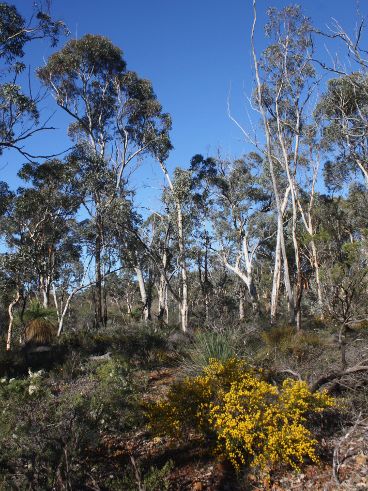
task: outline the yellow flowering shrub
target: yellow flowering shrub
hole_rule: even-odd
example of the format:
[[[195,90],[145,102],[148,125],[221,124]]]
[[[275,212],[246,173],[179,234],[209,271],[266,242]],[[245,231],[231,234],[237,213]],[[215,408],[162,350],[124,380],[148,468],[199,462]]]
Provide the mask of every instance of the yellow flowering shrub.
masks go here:
[[[318,462],[316,451],[317,442],[306,425],[308,416],[314,413],[318,413],[334,405],[334,400],[325,393],[312,393],[305,382],[286,379],[279,388],[262,379],[261,373],[249,369],[243,361],[236,359],[231,359],[223,363],[212,359],[201,375],[175,383],[171,388],[166,399],[151,404],[147,409],[151,428],[156,434],[182,437],[190,431],[198,431],[204,436],[214,438],[216,452],[229,460],[237,469],[246,464],[263,469],[269,469],[280,463],[287,464],[298,470],[305,458]]]
[[[318,463],[316,452],[317,441],[313,438],[311,431],[304,425],[307,421],[307,415],[320,412],[333,405],[333,400],[325,393],[312,393],[306,383],[289,379],[285,380],[281,389],[259,379],[251,374],[245,374],[243,380],[234,383],[219,404],[211,404],[209,420],[217,434],[218,443],[217,447],[219,452],[230,460],[236,468],[248,463],[261,468],[272,467],[278,463],[286,463],[298,470],[306,457]]]
[[[195,429],[206,435],[210,435],[212,430],[209,424],[209,410],[212,403],[218,399],[222,399],[224,394],[230,389],[231,384],[242,379],[247,368],[244,361],[236,359],[230,359],[224,363],[213,359],[203,371],[202,375],[195,377],[188,377],[173,384],[166,398],[147,405],[147,411],[149,419],[149,426],[155,434],[179,437],[184,437],[188,431]]]

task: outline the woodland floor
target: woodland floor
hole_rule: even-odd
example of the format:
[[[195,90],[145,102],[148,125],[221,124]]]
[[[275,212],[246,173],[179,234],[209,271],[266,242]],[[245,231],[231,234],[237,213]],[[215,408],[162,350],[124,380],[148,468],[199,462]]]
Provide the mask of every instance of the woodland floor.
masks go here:
[[[318,490],[322,491],[345,490],[368,490],[368,419],[351,417],[351,421],[357,421],[353,427],[350,421],[346,426],[337,424],[327,432],[316,426],[320,448],[321,465],[305,465],[300,474],[281,468],[273,472],[268,483],[250,469],[238,476],[227,463],[216,458],[206,444],[195,434],[190,434],[184,444],[167,437],[155,437],[145,427],[143,413],[144,403],[157,400],[165,396],[173,382],[183,375],[183,366],[178,360],[175,350],[158,348],[159,361],[150,364],[150,351],[136,358],[133,347],[127,357],[135,375],[139,405],[136,409],[139,423],[131,430],[124,432],[99,430],[97,447],[83,449],[79,468],[83,470],[83,489],[90,491],[146,491],[141,484],[152,468],[160,470],[171,460],[173,468],[165,476],[165,483],[159,491],[259,491]],[[72,400],[74,395],[89,397],[96,389],[96,380],[89,377],[88,371],[78,369],[75,376],[63,378],[54,376],[52,371],[47,374],[53,397],[62,401],[68,394]],[[105,343],[97,352],[91,351],[73,361],[71,345],[67,345],[69,371],[78,366],[86,367],[94,357],[98,365],[110,359],[106,352],[120,353],[122,348]],[[333,369],[336,356],[332,341],[309,352],[312,360],[304,372],[319,372],[318,358],[321,366]],[[353,359],[353,354],[360,359],[366,345],[366,336],[360,334],[353,338],[349,359]],[[109,484],[124,478],[128,468],[132,472],[134,484],[123,487]],[[353,381],[348,389],[360,390],[358,384]],[[131,346],[125,337],[122,346]],[[63,370],[64,364],[54,370]],[[66,489],[62,487],[53,489]]]
[[[169,491],[259,491],[263,490],[282,491],[311,489],[324,491],[343,490],[368,490],[368,422],[363,422],[341,437],[332,437],[322,441],[322,463],[318,465],[307,465],[300,474],[289,471],[281,470],[273,474],[270,483],[260,481],[252,471],[241,476],[236,476],[233,470],[226,463],[218,461],[203,447],[203,443],[193,434],[185,445],[180,445],[167,438],[152,437],[146,430],[136,431],[120,439],[116,437],[111,438],[106,434],[100,457],[109,463],[109,472],[118,472],[122,465],[128,459],[144,468],[152,466],[162,467],[170,458],[174,463],[174,467],[169,476]],[[177,368],[162,368],[148,373],[148,389],[144,397],[146,401],[164,396],[177,374]],[[334,477],[333,454],[337,448],[338,453],[336,461],[335,476],[338,470],[338,480]]]

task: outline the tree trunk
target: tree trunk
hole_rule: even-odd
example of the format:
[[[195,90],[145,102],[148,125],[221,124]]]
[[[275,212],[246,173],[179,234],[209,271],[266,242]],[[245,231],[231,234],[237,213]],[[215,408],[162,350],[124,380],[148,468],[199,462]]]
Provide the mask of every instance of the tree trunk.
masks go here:
[[[315,272],[316,287],[317,291],[317,295],[318,303],[319,307],[322,307],[323,303],[322,298],[322,291],[320,278],[320,274],[318,262],[317,251],[316,246],[314,240],[311,241],[312,257],[312,264],[314,268]]]
[[[101,264],[102,242],[102,238],[101,234],[102,230],[102,221],[100,215],[97,215],[96,220],[96,225],[95,254],[95,277],[96,275],[94,302],[95,300],[95,322],[96,326],[100,326],[104,324],[103,313],[103,307],[102,284],[102,268]]]
[[[280,286],[281,276],[281,266],[282,262],[281,249],[281,238],[280,229],[278,226],[277,231],[276,243],[275,254],[275,258],[273,278],[271,298],[271,324],[274,324],[276,319],[278,303]]]
[[[181,206],[179,202],[177,202],[177,219],[178,225],[179,259],[179,264],[181,271],[181,283],[182,281],[181,290],[180,312],[181,314],[181,327],[183,332],[186,332],[188,327],[188,290],[187,271],[185,255],[185,244],[182,213]]]
[[[179,265],[181,272],[181,296],[179,304],[180,318],[181,327],[183,332],[186,332],[188,327],[188,309],[189,311],[188,297],[187,271],[185,253],[185,242],[183,222],[182,210],[180,201],[176,198],[173,184],[165,166],[163,162],[159,162],[168,183],[170,189],[173,195],[175,202],[177,214],[178,243],[179,249]]]
[[[158,312],[157,316],[159,320],[162,320],[166,313],[166,319],[167,317],[167,312],[168,308],[167,301],[167,289],[168,291],[166,278],[162,275],[160,275],[159,284],[155,287],[157,288],[158,300]]]
[[[281,243],[281,248],[283,260],[284,272],[284,283],[287,297],[289,314],[290,316],[290,323],[295,325],[295,311],[294,296],[291,285],[289,271],[284,238],[284,234],[283,232],[280,239]],[[283,228],[283,223],[282,226]]]
[[[256,14],[256,1],[253,0],[253,11],[254,15],[251,36],[252,53],[254,64],[257,88],[258,105],[261,114],[264,128],[266,141],[266,155],[269,167],[275,199],[277,215],[278,231],[279,238],[284,267],[284,275],[285,289],[286,289],[291,320],[294,324],[294,304],[293,293],[291,288],[288,261],[286,254],[284,236],[283,213],[283,205],[281,201],[279,190],[274,167],[274,158],[272,152],[271,131],[267,117],[265,108],[263,104],[263,91],[259,71],[259,65],[256,54],[254,42],[254,38],[257,15]],[[272,298],[274,305],[274,310],[277,303],[277,294],[278,288],[276,285],[275,289],[273,288]],[[274,281],[278,282],[278,272],[274,277]]]
[[[296,273],[295,296],[295,313],[297,331],[301,329],[301,304],[303,289],[301,268],[300,253],[299,245],[297,236],[296,231],[296,216],[293,219],[293,241],[295,258],[296,268]]]
[[[14,300],[10,303],[8,308],[9,320],[7,338],[6,349],[8,352],[11,348],[12,329],[13,325],[14,318],[13,311],[14,306],[16,305],[20,298],[20,292],[18,289]]]
[[[151,302],[149,301],[149,297],[147,293],[146,286],[144,280],[142,269],[138,266],[134,267],[136,274],[140,292],[142,304],[143,306],[143,318],[145,322],[151,320]]]
[[[343,370],[347,369],[346,349],[346,342],[347,328],[347,324],[344,322],[340,329],[339,334],[339,342],[341,357],[341,362]]]
[[[240,294],[239,301],[239,319],[240,321],[244,320],[245,316],[245,311],[244,298],[242,294]]]
[[[127,312],[130,316],[132,313],[132,305],[131,298],[129,294],[130,293],[126,294],[127,311]]]
[[[180,261],[182,284],[182,290],[180,306],[181,320],[181,327],[183,332],[186,332],[188,327],[188,293],[187,272],[184,254],[185,254],[182,225],[181,211],[177,214],[180,215],[179,226],[180,231],[179,234],[179,245]]]
[[[41,295],[43,308],[47,309],[49,306],[49,298],[50,288],[48,287],[48,283],[46,277],[42,274],[39,279],[40,284],[39,289],[39,291]]]

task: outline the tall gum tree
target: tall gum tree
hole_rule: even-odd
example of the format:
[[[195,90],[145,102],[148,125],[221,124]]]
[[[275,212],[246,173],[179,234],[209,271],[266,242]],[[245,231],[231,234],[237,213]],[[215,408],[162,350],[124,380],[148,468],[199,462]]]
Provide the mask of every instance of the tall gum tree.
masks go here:
[[[126,169],[135,161],[148,153],[153,153],[163,139],[168,148],[168,132],[171,126],[170,116],[162,112],[162,108],[154,93],[150,82],[139,78],[135,73],[127,70],[121,49],[113,45],[110,40],[102,36],[88,34],[78,40],[71,40],[61,50],[50,57],[45,66],[38,70],[38,75],[41,80],[52,92],[57,103],[73,120],[69,127],[69,133],[76,141],[75,161],[80,162],[81,166],[79,185],[81,193],[84,197],[83,204],[93,220],[95,231],[94,258],[95,264],[95,324],[104,324],[103,305],[103,253],[106,245],[104,233],[109,209],[115,200],[125,193],[127,182]]]
[[[19,256],[26,257],[29,263],[28,268],[32,268],[33,274],[42,303],[45,308],[49,307],[51,289],[61,270],[72,258],[76,260],[79,256],[79,246],[74,245],[75,237],[73,233],[75,214],[79,205],[68,184],[68,171],[67,166],[59,161],[53,160],[40,165],[25,164],[18,175],[28,183],[28,187],[20,188],[13,202],[12,208],[3,221],[7,245],[12,252],[17,251]]]
[[[254,36],[256,21],[256,1],[254,0],[254,19],[251,40],[256,79],[256,97],[259,110],[262,117],[266,143],[266,153],[274,190],[278,220],[278,237],[283,258],[285,283],[292,322],[296,321],[297,328],[301,328],[301,304],[303,287],[300,246],[300,239],[298,235],[298,226],[300,209],[298,205],[298,171],[302,162],[303,130],[305,124],[308,104],[316,83],[314,69],[312,65],[313,49],[311,38],[312,28],[309,19],[303,16],[299,6],[289,6],[279,10],[273,8],[268,10],[269,20],[265,27],[265,31],[271,42],[258,60],[255,49]],[[291,275],[285,251],[285,243],[282,218],[283,214],[281,198],[275,170],[276,165],[280,167],[286,176],[291,204],[291,234],[294,252],[295,274],[294,289],[291,283]],[[277,250],[276,260],[281,255]],[[279,268],[275,268],[275,275]]]
[[[190,221],[189,214],[184,212],[190,200],[191,177],[190,172],[179,168],[175,168],[173,180],[169,173],[164,160],[159,159],[159,163],[167,183],[169,191],[168,199],[174,206],[174,216],[175,230],[177,235],[178,253],[178,265],[180,272],[180,283],[179,294],[175,294],[175,298],[178,300],[179,306],[181,328],[184,333],[188,330],[189,312],[189,293],[187,255],[187,243],[189,239],[188,226]]]
[[[358,170],[361,175],[368,191],[368,132],[367,128],[368,118],[368,68],[364,73],[356,72],[329,80],[326,92],[322,96],[315,111],[316,121],[323,126],[323,142],[327,151],[336,153],[336,157],[327,164],[326,171],[331,174],[327,177],[333,180],[336,175],[345,178],[350,174]]]

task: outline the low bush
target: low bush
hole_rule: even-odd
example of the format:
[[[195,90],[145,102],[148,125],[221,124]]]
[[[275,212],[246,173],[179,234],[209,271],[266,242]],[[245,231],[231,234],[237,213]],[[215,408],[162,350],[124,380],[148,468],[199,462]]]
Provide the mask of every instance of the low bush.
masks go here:
[[[306,357],[310,352],[312,348],[323,348],[324,344],[324,340],[320,337],[318,333],[311,331],[301,331],[297,332],[293,326],[280,326],[262,332],[262,339],[264,343],[264,349],[260,351],[260,356],[271,356],[275,353],[275,356],[286,355],[292,356],[300,360]]]
[[[51,379],[45,372],[29,373],[28,377],[20,379],[0,379],[0,489],[86,489],[88,479],[98,481],[106,470],[106,461],[101,470],[99,460],[99,450],[103,444],[101,439],[103,435],[122,434],[142,424],[142,417],[139,405],[138,386],[128,365],[118,357],[102,362],[90,362],[77,377],[67,382],[56,378],[56,372]],[[90,469],[90,474],[86,474],[86,469]]]
[[[109,489],[118,491],[125,490],[158,491],[168,491],[170,488],[170,479],[169,481],[170,474],[174,467],[174,464],[172,460],[167,461],[161,468],[152,465],[149,469],[144,470],[141,466],[135,459],[131,457],[131,466],[127,468],[127,470],[123,478],[119,479],[113,486],[108,488]]]
[[[199,330],[195,332],[192,342],[186,351],[183,361],[183,367],[188,374],[193,375],[199,374],[209,363],[210,359],[216,359],[225,362],[232,358],[243,355],[244,349],[244,336],[242,332],[233,328],[233,329],[212,330],[210,329]]]
[[[17,347],[11,351],[7,351],[0,348],[0,378],[6,377],[9,378],[15,377],[21,375],[26,375],[28,366],[27,368],[26,358],[24,353],[21,349]]]
[[[334,405],[334,400],[325,393],[312,393],[305,382],[286,379],[279,388],[263,380],[262,372],[250,369],[243,360],[232,358],[224,362],[212,359],[200,376],[187,378],[174,384],[165,399],[148,405],[147,410],[151,431],[159,435],[168,435],[180,438],[195,430],[211,443],[216,452],[230,461],[237,470],[244,465],[250,465],[264,470],[272,468],[279,464],[287,464],[297,470],[307,457],[314,462],[318,461],[316,450],[317,442],[308,426],[308,417]]]
[[[150,367],[161,364],[166,361],[168,341],[167,334],[155,326],[148,325],[141,323],[133,326],[125,327],[110,327],[102,328],[96,331],[80,331],[67,333],[62,336],[59,344],[62,350],[69,350],[78,351],[82,357],[93,355],[102,355],[108,351],[117,352],[129,358],[134,359],[136,363],[144,367]]]

